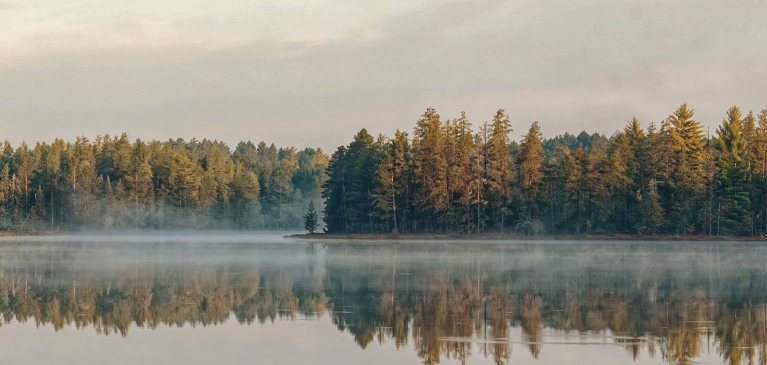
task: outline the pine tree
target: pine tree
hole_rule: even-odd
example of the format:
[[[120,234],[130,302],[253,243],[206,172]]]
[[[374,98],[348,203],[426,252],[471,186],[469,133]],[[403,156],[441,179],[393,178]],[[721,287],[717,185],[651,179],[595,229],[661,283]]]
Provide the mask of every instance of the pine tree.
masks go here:
[[[312,200],[310,200],[307,210],[304,216],[303,215],[304,221],[304,227],[310,234],[314,234],[318,227],[318,215],[315,209],[314,204]]]
[[[125,176],[130,182],[131,191],[133,196],[135,213],[135,228],[139,228],[140,221],[139,200],[147,195],[152,190],[152,184],[151,180],[152,176],[151,168],[149,164],[150,155],[145,144],[139,138],[134,144],[130,154],[130,161],[125,172]]]
[[[651,178],[641,195],[641,216],[642,218],[637,224],[636,230],[641,234],[651,233],[652,235],[656,235],[658,230],[663,224],[664,209],[663,208],[660,201],[660,197],[657,190],[657,182]]]
[[[540,184],[542,177],[542,170],[545,156],[542,147],[542,136],[538,122],[536,120],[531,126],[527,134],[523,136],[520,153],[518,157],[519,180],[524,199],[528,207],[528,215],[533,216],[537,216],[538,212],[538,200],[540,192]]]
[[[413,159],[416,190],[414,195],[415,201],[420,210],[426,214],[426,221],[433,226],[432,217],[440,218],[448,207],[448,201],[446,172],[448,168],[444,153],[445,140],[439,115],[433,108],[429,108],[418,121],[414,132],[413,149]]]
[[[345,146],[340,146],[333,154],[329,161],[327,171],[328,179],[323,185],[322,196],[325,202],[324,214],[325,230],[330,233],[337,233],[346,232],[348,228],[348,214],[344,200],[350,175],[347,157],[347,150]]]
[[[597,193],[600,198],[601,221],[604,222],[610,220],[612,224],[610,230],[614,231],[621,220],[625,226],[625,215],[615,212],[626,207],[624,200],[631,181],[627,173],[627,167],[626,162],[631,150],[629,144],[628,136],[620,135],[615,137],[607,156],[599,168]]]
[[[755,188],[753,199],[754,209],[756,216],[762,218],[754,223],[758,224],[758,232],[761,236],[767,234],[767,109],[762,109],[758,116],[758,124],[756,128],[755,138],[753,147],[752,184]]]
[[[756,173],[754,174],[763,178],[767,177],[767,109],[762,109],[758,117],[758,125],[756,129],[754,151],[755,149],[755,158],[754,163],[757,168],[755,169]]]
[[[411,179],[411,168],[409,158],[409,144],[406,133],[398,131],[395,134],[395,138],[385,146],[382,160],[379,162],[376,173],[376,190],[375,199],[377,207],[385,213],[383,215],[388,222],[390,218],[394,228],[391,231],[395,234],[399,232],[399,222],[402,218],[402,214],[398,219],[398,206],[408,206],[409,202],[408,196]]]
[[[255,229],[258,224],[259,198],[260,187],[258,179],[254,172],[241,169],[234,177],[231,184],[231,199],[230,201],[235,218],[235,222],[240,229]]]
[[[377,208],[381,210],[387,223],[391,221],[393,225],[391,232],[395,234],[398,233],[397,220],[397,200],[399,193],[396,181],[396,145],[391,143],[385,147],[384,157],[379,163],[376,172],[376,187],[375,200]]]
[[[474,211],[472,209],[472,203],[475,202],[478,185],[475,180],[476,176],[475,167],[472,161],[472,156],[475,152],[474,138],[471,129],[471,123],[469,123],[464,112],[462,112],[461,117],[453,122],[453,131],[452,135],[455,140],[455,145],[454,154],[450,168],[450,176],[452,176],[454,196],[451,200],[458,207],[453,207],[458,211],[456,214],[461,225],[465,230],[470,231],[475,221]]]
[[[745,127],[738,106],[732,106],[727,112],[727,117],[723,119],[722,124],[717,130],[717,148],[722,154],[718,161],[719,169],[717,180],[717,188],[721,201],[719,209],[721,217],[721,232],[728,235],[737,234],[741,235],[749,233],[751,229],[751,218],[749,214],[750,199],[747,189],[750,161],[744,158],[748,153],[748,142],[744,133]]]
[[[501,218],[499,224],[503,232],[503,218],[505,214],[506,208],[511,198],[511,187],[513,176],[513,169],[511,156],[509,152],[509,148],[510,140],[509,135],[512,131],[510,120],[503,109],[499,109],[493,119],[490,125],[490,132],[487,147],[487,181],[492,202],[497,215]]]
[[[557,224],[562,231],[567,233],[572,229],[573,217],[577,217],[580,208],[579,203],[580,192],[579,185],[581,168],[579,164],[579,160],[574,157],[567,146],[558,146],[558,154],[561,155],[554,171],[555,175],[555,193],[552,198],[556,200],[556,215],[560,215],[559,219],[554,218],[554,224]],[[580,148],[575,151],[581,152]]]
[[[643,161],[645,159],[646,141],[647,141],[645,131],[643,131],[637,118],[633,118],[624,129],[624,133],[628,139],[629,149],[625,158],[626,169],[626,173],[630,180],[629,185],[626,190],[624,214],[624,229],[628,230],[629,228],[634,226],[634,220],[633,213],[638,210],[638,203],[637,194],[642,188],[644,184],[645,174],[645,167]]]
[[[670,206],[671,222],[676,229],[685,233],[694,221],[693,215],[694,209],[693,204],[703,191],[703,185],[701,165],[703,161],[703,131],[699,122],[693,120],[694,110],[687,108],[687,104],[682,104],[668,119],[670,126],[668,132],[672,143],[670,152],[673,160],[671,168],[671,173],[668,177],[668,185],[672,198]]]

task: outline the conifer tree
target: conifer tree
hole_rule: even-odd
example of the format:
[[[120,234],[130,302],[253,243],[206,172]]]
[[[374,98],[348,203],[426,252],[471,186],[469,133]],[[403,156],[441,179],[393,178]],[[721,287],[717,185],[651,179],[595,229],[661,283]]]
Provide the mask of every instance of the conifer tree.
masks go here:
[[[624,209],[626,205],[624,201],[627,190],[631,181],[627,174],[627,166],[626,162],[629,155],[630,148],[628,142],[628,137],[624,135],[618,135],[614,139],[607,156],[599,168],[598,181],[598,194],[600,198],[601,221],[604,222],[610,220],[612,225],[611,230],[615,231],[620,221],[625,227],[626,221],[626,216],[615,211]]]
[[[704,190],[701,168],[704,144],[703,139],[703,131],[699,122],[693,120],[694,110],[688,109],[687,104],[682,104],[668,119],[670,126],[668,131],[671,138],[672,148],[671,152],[673,160],[667,186],[671,189],[670,193],[673,197],[670,211],[671,217],[670,222],[674,223],[675,228],[683,233],[687,232],[690,226],[694,221],[692,213],[695,211],[693,205],[697,198]]]
[[[475,148],[473,134],[472,136],[471,125],[463,111],[461,117],[453,122],[453,131],[452,135],[455,140],[454,154],[450,168],[450,176],[452,176],[453,196],[451,199],[458,207],[454,208],[459,211],[456,214],[461,225],[468,228],[465,229],[470,231],[475,217],[472,207],[472,203],[475,199],[478,185],[475,181],[475,167],[472,161],[472,156]]]
[[[475,146],[473,156],[474,176],[472,183],[475,187],[475,193],[476,197],[473,200],[473,204],[476,209],[476,225],[475,223],[476,232],[479,233],[485,225],[486,221],[485,208],[487,204],[487,192],[488,188],[487,179],[487,157],[488,123],[484,122],[479,131],[474,137],[474,142]]]
[[[312,200],[310,200],[307,210],[304,216],[304,227],[310,234],[314,234],[318,228],[319,222],[318,215],[315,208]]]
[[[635,225],[629,222],[630,218],[633,223],[633,216],[638,207],[637,195],[644,184],[645,174],[644,163],[646,147],[646,135],[637,118],[633,118],[624,129],[624,133],[628,140],[629,149],[625,158],[626,170],[626,174],[630,180],[626,192],[624,214],[624,230]]]
[[[664,209],[663,208],[660,201],[660,197],[657,190],[657,185],[655,179],[650,179],[641,196],[641,218],[637,225],[637,231],[641,234],[649,234],[656,235],[658,230],[663,224]]]
[[[718,161],[719,169],[719,174],[717,178],[717,187],[721,201],[719,212],[721,219],[719,233],[723,233],[728,235],[749,233],[751,229],[751,221],[748,210],[751,202],[746,188],[748,181],[749,160],[743,158],[748,155],[748,143],[745,133],[745,129],[740,110],[737,106],[732,106],[727,112],[727,117],[723,119],[722,124],[717,130],[717,148],[722,154]]]
[[[487,147],[487,180],[496,213],[501,218],[499,224],[503,232],[503,218],[505,214],[506,207],[511,199],[511,187],[513,176],[513,169],[511,157],[509,150],[510,139],[509,135],[512,131],[510,120],[503,109],[499,109],[493,119],[490,125],[490,132]]]
[[[524,199],[528,207],[528,215],[533,216],[537,216],[538,212],[538,206],[537,202],[540,194],[540,185],[544,160],[544,152],[542,148],[542,136],[538,122],[536,120],[531,126],[527,134],[523,136],[523,139],[520,145],[521,149],[518,157],[519,179]]]
[[[377,207],[384,212],[384,216],[388,223],[390,217],[393,226],[392,233],[399,233],[399,221],[403,219],[402,213],[398,215],[398,206],[403,206],[407,207],[409,204],[409,191],[412,178],[409,154],[410,150],[407,134],[398,130],[395,134],[395,138],[387,143],[384,148],[383,157],[379,163],[376,173],[377,178],[376,185],[377,183],[375,198]]]
[[[323,185],[322,196],[325,201],[324,216],[325,226],[325,230],[330,233],[334,233],[347,232],[349,219],[345,200],[347,185],[350,189],[350,167],[348,162],[347,149],[345,146],[340,146],[333,154],[329,161],[327,171],[328,179]]]
[[[416,204],[427,216],[427,223],[434,224],[431,220],[432,216],[440,217],[448,207],[446,173],[448,168],[444,153],[445,140],[439,114],[432,108],[428,108],[416,124],[413,142],[413,159],[416,190],[414,196]]]
[[[575,159],[567,146],[558,146],[560,158],[554,171],[555,175],[555,193],[551,199],[556,199],[557,206],[556,213],[560,218],[555,218],[552,222],[556,225],[564,232],[569,232],[572,227],[573,217],[577,217],[579,209],[579,198],[580,194],[579,187],[581,166],[577,164],[579,161]]]
[[[377,208],[381,210],[387,223],[391,221],[393,225],[391,232],[396,234],[398,232],[397,225],[397,206],[396,202],[398,194],[395,182],[395,160],[392,143],[385,147],[383,159],[379,162],[376,173],[376,190],[375,199]]]

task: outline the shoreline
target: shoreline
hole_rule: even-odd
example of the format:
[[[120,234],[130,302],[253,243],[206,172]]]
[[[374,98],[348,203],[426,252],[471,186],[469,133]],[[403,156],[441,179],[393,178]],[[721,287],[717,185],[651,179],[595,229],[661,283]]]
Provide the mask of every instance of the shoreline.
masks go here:
[[[341,241],[358,240],[365,240],[382,241],[386,240],[407,241],[470,241],[474,240],[491,241],[720,241],[743,242],[767,242],[767,237],[753,236],[718,236],[696,235],[660,235],[650,236],[623,234],[597,235],[541,235],[533,236],[511,233],[502,234],[498,233],[446,234],[406,234],[360,233],[338,234],[317,233],[313,234],[289,234],[280,237],[291,239],[324,240],[337,240]],[[56,236],[57,235],[68,236],[80,234],[105,234],[109,235],[134,234],[138,232],[81,232],[59,231],[0,231],[0,237]],[[183,233],[194,233],[198,234],[208,232],[213,234],[230,233],[239,233],[244,235],[269,232],[279,234],[279,231],[197,231],[191,230]],[[159,233],[167,231],[142,231],[142,233]],[[175,230],[173,233],[182,233]]]
[[[64,235],[68,234],[67,232],[47,231],[0,231],[0,236],[4,237],[25,236],[47,236],[60,235]]]
[[[406,241],[410,240],[457,241],[485,240],[490,241],[733,241],[756,242],[763,241],[767,242],[767,237],[751,236],[740,237],[736,236],[678,235],[657,235],[653,236],[631,235],[627,234],[623,235],[542,235],[532,236],[516,234],[485,233],[475,234],[373,234],[367,233],[333,234],[320,233],[286,235],[285,238],[318,240],[399,240]]]

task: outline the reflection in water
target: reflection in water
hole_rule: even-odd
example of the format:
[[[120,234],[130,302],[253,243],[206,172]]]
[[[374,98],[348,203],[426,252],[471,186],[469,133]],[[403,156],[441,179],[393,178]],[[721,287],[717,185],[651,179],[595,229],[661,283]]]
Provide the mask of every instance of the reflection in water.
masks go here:
[[[38,326],[93,328],[98,334],[129,336],[130,326],[206,326],[224,323],[232,314],[242,325],[329,315],[337,329],[350,334],[360,348],[392,341],[398,349],[411,346],[424,364],[436,364],[447,358],[464,362],[472,356],[481,356],[501,365],[508,362],[513,349],[528,351],[534,359],[546,351],[546,343],[564,342],[586,344],[609,338],[610,342],[624,348],[628,359],[636,359],[642,352],[659,361],[677,364],[692,364],[706,351],[716,351],[727,364],[767,364],[767,277],[763,259],[767,249],[751,244],[683,244],[675,243],[613,244],[606,243],[516,244],[476,247],[449,244],[393,247],[296,245],[186,245],[182,243],[130,244],[26,244],[0,247],[0,310],[5,321],[33,322]]]

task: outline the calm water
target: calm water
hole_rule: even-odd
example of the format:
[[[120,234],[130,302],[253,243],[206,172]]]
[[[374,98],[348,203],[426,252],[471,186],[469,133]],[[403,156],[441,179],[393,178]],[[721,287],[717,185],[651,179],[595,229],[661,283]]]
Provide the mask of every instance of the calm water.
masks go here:
[[[326,245],[270,236],[215,235],[171,236],[4,238],[0,243],[0,358],[3,364],[228,364],[243,363],[282,364],[457,364],[665,364],[764,364],[767,359],[767,246],[760,243],[604,242],[520,242],[516,243],[444,242],[403,242],[398,245]]]

